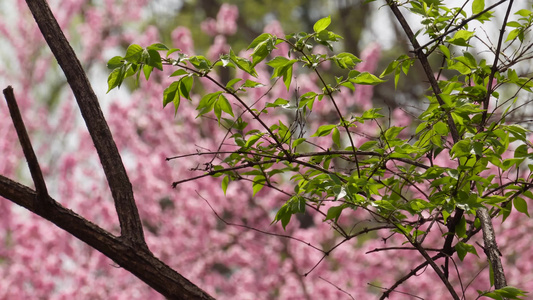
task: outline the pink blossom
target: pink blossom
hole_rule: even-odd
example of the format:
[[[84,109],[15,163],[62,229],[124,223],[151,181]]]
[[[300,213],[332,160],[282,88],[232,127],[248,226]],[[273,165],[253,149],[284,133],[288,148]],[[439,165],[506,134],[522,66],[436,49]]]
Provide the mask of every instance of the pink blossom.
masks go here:
[[[209,59],[214,60],[218,59],[221,54],[225,54],[229,52],[229,50],[230,46],[226,43],[226,38],[222,35],[217,35],[214,40],[214,41],[213,45],[209,48],[207,56]]]
[[[201,23],[201,29],[207,34],[211,36],[222,35],[229,36],[235,34],[237,30],[237,26],[238,10],[237,6],[224,3],[222,4],[218,13],[216,19],[208,18]]]
[[[206,20],[201,23],[201,28],[203,32],[211,36],[214,36],[218,34],[217,29],[217,23],[215,19],[211,18],[207,18]]]
[[[381,54],[381,47],[378,43],[373,43],[368,46],[362,51],[361,56],[362,62],[355,68],[361,72],[368,72],[372,73],[376,71],[378,62]],[[373,106],[372,102],[373,90],[373,86],[360,85],[356,87],[355,93],[357,104],[363,110],[368,110]]]
[[[237,30],[237,26],[238,10],[237,6],[224,3],[221,6],[219,11],[217,15],[217,32],[221,34],[228,35],[234,35]]]
[[[172,33],[172,39],[174,47],[176,47],[182,50],[182,52],[191,55],[194,53],[194,48],[190,30],[188,28],[180,26],[175,29]]]

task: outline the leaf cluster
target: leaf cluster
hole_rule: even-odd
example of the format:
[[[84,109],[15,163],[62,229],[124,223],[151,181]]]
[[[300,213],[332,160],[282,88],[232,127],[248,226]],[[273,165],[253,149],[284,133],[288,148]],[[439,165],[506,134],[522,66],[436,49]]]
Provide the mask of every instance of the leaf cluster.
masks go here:
[[[328,29],[332,19],[328,16],[316,22],[311,33],[302,32],[280,37],[265,32],[253,40],[247,49],[254,49],[249,57],[238,57],[232,49],[213,63],[202,56],[189,56],[159,43],[144,48],[131,44],[124,57],[113,57],[107,65],[112,70],[108,80],[109,91],[120,86],[125,78],[143,73],[147,81],[154,68],[162,70],[164,65],[177,69],[169,76],[178,78],[163,92],[163,107],[172,102],[177,113],[182,98],[191,101],[191,91],[196,77],[204,77],[216,84],[220,90],[202,96],[196,108],[199,117],[212,113],[238,149],[224,154],[223,159],[208,170],[205,175],[221,177],[224,194],[232,181],[250,180],[254,196],[266,186],[286,194],[288,199],[277,211],[272,223],[279,222],[285,230],[294,215],[311,210],[323,215],[323,221],[328,223],[345,239],[354,237],[341,226],[343,212],[350,210],[363,210],[369,213],[376,224],[386,224],[422,253],[419,246],[430,233],[431,226],[440,226],[454,229],[445,234],[443,252],[449,255],[455,252],[462,261],[468,253],[478,256],[476,249],[469,241],[480,229],[479,209],[488,208],[492,217],[502,216],[504,221],[514,209],[529,217],[527,203],[533,199],[530,189],[533,185],[532,146],[527,137],[529,131],[520,125],[506,122],[518,98],[499,99],[502,86],[513,86],[522,92],[531,93],[533,86],[530,78],[519,76],[512,66],[514,61],[496,66],[476,57],[471,44],[477,33],[467,28],[470,21],[486,22],[493,19],[483,0],[473,0],[471,17],[461,8],[449,8],[437,0],[405,2],[411,12],[422,17],[423,28],[414,35],[424,34],[432,41],[416,50],[418,56],[403,54],[389,64],[379,76],[354,69],[362,61],[356,55],[346,52],[335,54],[313,54],[313,48],[320,44],[333,51],[334,43],[343,38]],[[443,60],[442,70],[453,74],[450,79],[437,81],[433,73],[426,74],[433,84],[427,95],[427,104],[413,128],[386,126],[378,107],[348,117],[337,109],[337,121],[321,125],[310,135],[301,134],[305,123],[279,121],[269,126],[262,119],[263,115],[288,109],[304,116],[312,112],[315,101],[327,101],[336,108],[336,96],[343,87],[353,91],[362,85],[378,85],[386,81],[385,77],[393,73],[396,87],[402,74],[406,75],[420,57],[437,56]],[[210,75],[219,68],[240,69],[254,78],[258,77],[255,67],[263,63],[270,67],[272,83],[279,80],[290,90],[296,66],[317,74],[323,86],[321,92],[307,91],[293,99],[277,99],[258,109],[248,105],[244,98],[248,89],[260,88],[267,84],[255,80],[236,78],[223,85]],[[518,21],[507,22],[505,27],[514,28],[508,35],[505,43],[523,42],[532,24],[532,12],[520,9]],[[352,133],[368,121],[379,125],[378,136],[355,146]],[[506,298],[518,299],[524,292],[508,287],[483,294],[495,299]],[[333,61],[341,74],[328,83],[321,75],[320,68],[325,61]],[[313,139],[331,138],[332,149],[313,148]],[[281,43],[287,44],[290,50],[287,56],[272,57],[272,52]],[[249,129],[244,112],[260,125],[260,129]],[[284,182],[290,182],[293,190],[289,193],[283,190]],[[489,111],[489,102],[504,103]],[[457,239],[450,252],[448,237]],[[245,111],[237,115],[236,103]],[[337,165],[350,166],[341,170]],[[163,59],[160,51],[167,51]]]

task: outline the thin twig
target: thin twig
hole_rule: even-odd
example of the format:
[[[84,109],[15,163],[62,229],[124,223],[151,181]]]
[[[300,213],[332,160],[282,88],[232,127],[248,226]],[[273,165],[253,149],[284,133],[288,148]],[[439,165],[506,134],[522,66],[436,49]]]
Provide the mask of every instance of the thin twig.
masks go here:
[[[487,112],[490,100],[492,93],[492,82],[495,76],[496,72],[498,72],[498,62],[502,44],[504,37],[505,29],[507,25],[507,21],[511,11],[513,4],[514,0],[509,0],[509,4],[501,27],[493,64],[491,67],[491,72],[489,76],[487,91],[488,91],[486,96],[483,102],[483,108],[484,110],[482,114],[482,120],[480,124],[480,128],[482,129],[487,117]]]
[[[468,18],[463,20],[460,24],[451,29],[447,30],[442,34],[423,45],[418,47],[414,51],[416,52],[423,49],[432,44],[439,41],[443,38],[449,34],[458,30],[462,28],[468,23],[473,20],[477,19],[480,16],[484,14],[499,5],[507,1],[508,0],[502,0],[492,5],[480,12]]]
[[[40,198],[50,203],[49,196],[44,178],[36,156],[34,151],[27,131],[22,118],[12,87],[8,85],[3,91],[10,113],[15,128],[21,145],[28,164],[29,169],[37,192]]]
[[[349,293],[341,288],[330,281],[320,276],[318,278],[323,280],[336,288],[340,291],[348,295],[351,299],[355,300],[355,298]]]
[[[314,249],[323,253],[325,253],[325,251],[313,245],[309,242],[303,240],[289,235],[284,234],[280,234],[266,231],[249,226],[242,224],[238,224],[230,222],[227,221],[220,216],[205,197],[204,197],[197,191],[195,191],[198,196],[205,201],[211,210],[219,220],[225,224],[225,225],[238,227],[243,228],[261,233],[267,235],[268,235],[289,239],[294,240],[304,244]]]

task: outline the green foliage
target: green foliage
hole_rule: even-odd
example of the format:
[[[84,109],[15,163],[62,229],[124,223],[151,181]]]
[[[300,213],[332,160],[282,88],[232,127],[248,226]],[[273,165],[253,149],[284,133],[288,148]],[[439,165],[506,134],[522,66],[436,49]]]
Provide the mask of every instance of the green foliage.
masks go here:
[[[278,188],[278,179],[289,180],[295,189],[274,216],[273,223],[280,222],[285,230],[293,216],[311,209],[322,213],[324,222],[328,222],[346,239],[353,237],[338,228],[345,211],[361,209],[368,211],[376,222],[389,224],[395,234],[401,234],[414,246],[430,232],[419,228],[423,224],[438,223],[451,229],[444,235],[456,238],[450,253],[455,251],[461,261],[469,253],[478,256],[476,248],[467,242],[481,225],[477,216],[480,208],[488,208],[493,216],[508,217],[513,209],[529,217],[527,202],[533,199],[531,175],[516,176],[533,157],[527,135],[529,131],[519,125],[505,122],[517,98],[498,103],[499,115],[488,109],[490,101],[500,101],[499,89],[504,85],[513,87],[520,92],[533,93],[533,83],[530,78],[518,76],[512,61],[502,67],[489,65],[485,59],[479,59],[471,47],[477,31],[469,30],[466,20],[490,21],[492,17],[483,0],[473,0],[471,17],[461,8],[447,8],[438,0],[406,1],[405,6],[422,19],[423,28],[416,35],[425,34],[432,41],[415,51],[417,56],[403,54],[391,62],[379,76],[354,69],[362,60],[352,53],[313,54],[314,46],[323,45],[331,50],[342,37],[328,30],[332,17],[322,18],[315,23],[311,33],[300,32],[282,38],[266,33],[260,35],[246,48],[254,50],[249,58],[237,56],[232,50],[213,63],[202,56],[189,56],[159,43],[143,48],[135,44],[128,47],[125,55],[111,58],[107,64],[111,71],[108,80],[108,91],[121,86],[125,78],[143,73],[147,81],[153,69],[177,68],[171,76],[178,78],[163,92],[163,107],[172,102],[177,113],[182,98],[192,101],[191,95],[195,77],[204,77],[218,84],[219,90],[202,96],[196,108],[199,117],[212,112],[238,149],[225,157],[208,175],[223,176],[221,186],[224,194],[232,180],[246,178],[251,182],[253,197],[265,187]],[[378,107],[347,117],[337,110],[337,120],[320,125],[311,135],[298,134],[296,127],[305,125],[295,121],[288,125],[281,121],[269,126],[262,121],[261,115],[288,110],[304,116],[313,110],[315,101],[326,100],[335,106],[335,96],[345,87],[353,91],[363,85],[380,85],[386,76],[393,75],[396,88],[402,75],[407,75],[416,61],[433,56],[442,61],[442,69],[451,75],[449,79],[437,81],[438,76],[428,71],[426,75],[430,83],[426,107],[412,127],[381,126],[386,123]],[[323,85],[322,92],[305,91],[293,100],[279,98],[261,108],[252,108],[241,97],[247,90],[264,86],[254,80],[235,78],[224,84],[219,83],[209,74],[219,68],[237,68],[254,77],[258,76],[255,67],[263,63],[270,67],[273,81],[281,80],[289,92],[293,87],[294,70],[317,73]],[[520,18],[505,25],[512,29],[506,39],[506,47],[516,41],[522,43],[533,23],[533,14],[528,9],[515,12]],[[357,127],[366,122],[378,123],[379,135],[356,146],[352,137]],[[490,292],[479,292],[488,297],[517,299],[525,294],[517,289],[508,287]],[[313,147],[313,138],[329,138],[334,149],[303,152]],[[337,68],[335,77],[323,79],[320,67],[326,61],[332,61]],[[259,123],[260,129],[250,129],[237,112],[241,110]],[[290,55],[273,57],[272,52],[281,42],[289,46]],[[336,164],[349,166],[343,172]],[[509,150],[514,153],[513,157],[504,156]],[[166,57],[159,55],[160,51],[166,51]]]
[[[526,292],[515,287],[509,286],[498,289],[497,289],[491,292],[487,292],[479,291],[478,292],[480,296],[488,297],[492,299],[500,300],[511,299],[523,299],[525,298],[521,298],[526,296],[527,292]]]

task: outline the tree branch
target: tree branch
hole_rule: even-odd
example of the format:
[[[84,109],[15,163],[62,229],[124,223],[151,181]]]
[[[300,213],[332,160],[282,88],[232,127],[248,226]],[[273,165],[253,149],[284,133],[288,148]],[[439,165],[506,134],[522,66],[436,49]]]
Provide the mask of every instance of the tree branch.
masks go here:
[[[498,63],[504,36],[506,25],[507,27],[507,21],[511,11],[513,4],[514,0],[510,0],[500,31],[498,42],[493,63],[489,77],[487,89],[487,93],[485,98],[483,101],[483,108],[484,110],[482,114],[482,120],[479,128],[483,128],[484,123],[486,122],[489,103],[492,93],[492,82],[495,77],[495,75],[498,70]]]
[[[132,245],[123,239],[117,237],[61,205],[49,197],[45,198],[29,188],[0,175],[0,195],[13,202],[48,220],[56,225],[102,253],[133,274],[169,299],[215,299],[155,257],[149,250]],[[44,202],[50,203],[46,210],[39,210],[35,203]]]
[[[121,228],[121,237],[130,243],[147,249],[145,241],[141,222],[134,199],[132,187],[126,172],[119,153],[108,126],[99,105],[98,100],[80,63],[53,15],[45,0],[27,0],[26,2],[36,21],[44,37],[63,71],[74,94],[98,154],[113,197]]]
[[[440,95],[442,93],[435,78],[434,73],[429,62],[427,57],[417,40],[409,25],[403,16],[394,0],[387,0],[387,3],[391,9],[396,18],[399,22],[404,30],[410,41],[412,45],[416,55],[422,65],[422,66],[429,81],[435,96],[438,102],[441,107],[445,104]],[[458,142],[460,137],[450,112],[443,109],[446,115],[447,119],[447,123],[454,143]]]
[[[43,175],[36,156],[26,129],[19,109],[16,100],[12,87],[8,85],[3,91],[17,135],[21,144],[24,155],[26,158],[31,175],[38,195],[43,197],[43,200],[47,201],[49,195],[47,189],[46,184],[44,180]],[[41,202],[42,205],[35,204],[42,207],[46,204]]]
[[[496,243],[496,238],[490,216],[486,207],[482,207],[476,211],[477,215],[480,220],[481,225],[483,233],[484,247],[484,251],[488,258],[492,266],[494,276],[494,280],[495,288],[499,289],[507,286],[506,281],[504,270],[500,258],[501,254]]]

